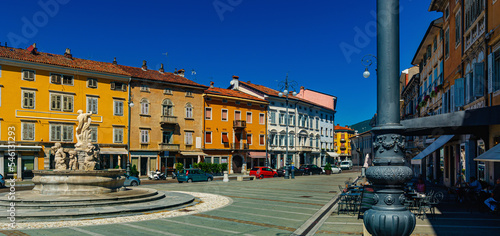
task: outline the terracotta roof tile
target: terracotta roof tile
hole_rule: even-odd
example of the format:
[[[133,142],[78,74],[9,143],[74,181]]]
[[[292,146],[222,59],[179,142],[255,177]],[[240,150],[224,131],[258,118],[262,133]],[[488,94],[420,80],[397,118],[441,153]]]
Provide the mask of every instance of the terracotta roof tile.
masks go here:
[[[19,49],[7,47],[0,47],[0,58],[7,58],[16,60],[33,62],[38,63],[72,68],[77,69],[93,71],[109,73],[117,74],[122,75],[129,75],[117,66],[111,63],[101,62],[95,61],[76,58],[69,59],[63,55],[52,54],[48,53],[40,52],[33,54],[29,51],[25,49]]]
[[[335,131],[339,130],[354,131],[354,130],[348,127],[340,126],[341,125],[336,125],[334,128]]]
[[[119,65],[120,68],[125,71],[133,77],[167,82],[188,85],[202,87],[202,88],[206,88],[209,86],[202,85],[188,79],[184,77],[176,75],[170,72],[164,72],[163,74],[158,71],[154,70],[147,70],[145,71],[141,68]]]
[[[205,90],[205,93],[210,94],[220,95],[234,97],[248,99],[263,102],[267,102],[267,101],[248,94],[238,91],[230,89],[217,88],[215,87],[213,88],[207,88],[209,89]]]

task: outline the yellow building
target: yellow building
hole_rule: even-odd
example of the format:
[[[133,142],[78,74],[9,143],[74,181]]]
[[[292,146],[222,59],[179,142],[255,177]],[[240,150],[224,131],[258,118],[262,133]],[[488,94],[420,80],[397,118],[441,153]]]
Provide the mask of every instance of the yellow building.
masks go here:
[[[131,82],[131,100],[134,105],[131,109],[130,151],[131,157],[131,166],[135,165],[141,176],[147,175],[151,171],[158,170],[172,172],[175,163],[183,163],[187,168],[205,156],[202,151],[203,107],[203,93],[207,86],[198,84],[184,77],[184,69],[174,73],[164,72],[163,67],[159,70],[148,70],[145,60],[142,68],[124,66],[120,66],[123,70],[128,72],[132,77]]]
[[[266,134],[267,110],[268,102],[264,100],[244,93],[239,91],[229,89],[215,88],[212,83],[209,89],[206,90],[204,96],[204,129],[205,133],[204,138],[204,151],[207,155],[204,162],[219,163],[228,163],[228,169],[229,173],[239,173],[254,165],[263,165],[266,155]]]
[[[347,126],[343,127],[337,124],[334,129],[335,133],[334,146],[334,151],[340,156],[341,160],[351,159],[352,154],[351,145],[350,141],[352,136],[353,138],[355,131]]]
[[[100,165],[109,166],[124,165],[126,155],[128,111],[126,107],[128,100],[128,75],[114,64],[73,58],[68,48],[64,55],[60,55],[38,52],[36,48],[28,50],[5,47],[0,47],[0,172],[6,177],[28,178],[32,177],[32,170],[53,168],[53,155],[50,148],[58,141],[67,151],[73,148],[76,142],[75,133],[78,111],[88,112],[92,110],[92,141],[100,147],[101,153],[108,158]]]

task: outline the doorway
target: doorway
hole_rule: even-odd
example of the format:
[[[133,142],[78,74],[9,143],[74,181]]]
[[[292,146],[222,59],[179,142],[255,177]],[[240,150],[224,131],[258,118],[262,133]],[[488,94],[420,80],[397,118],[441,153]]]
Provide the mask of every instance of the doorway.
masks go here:
[[[232,165],[233,173],[241,173],[242,168],[243,160],[242,156],[238,155],[234,155],[232,159]]]
[[[140,160],[140,175],[146,175],[146,176],[148,175],[147,171],[148,167],[148,157],[141,157]]]

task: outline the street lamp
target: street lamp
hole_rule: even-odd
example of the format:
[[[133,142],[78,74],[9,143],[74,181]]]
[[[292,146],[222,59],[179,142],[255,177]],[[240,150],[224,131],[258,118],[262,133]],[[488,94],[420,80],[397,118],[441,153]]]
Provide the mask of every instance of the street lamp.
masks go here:
[[[365,71],[363,72],[363,76],[364,78],[368,78],[371,75],[368,68],[375,62],[376,65],[377,61],[377,57],[371,54],[367,54],[369,55],[365,55],[362,59],[361,62],[365,67]],[[375,69],[376,71],[378,70],[376,69]]]
[[[130,176],[130,135],[131,115],[131,109],[134,105],[135,104],[131,101],[129,96],[128,107],[129,107],[128,112],[128,131],[127,146],[129,154],[128,158],[127,159],[126,170],[126,174]],[[130,88],[130,84],[129,82],[129,86]]]
[[[295,90],[298,85],[295,81],[288,81],[288,73],[285,80],[285,81],[280,82],[279,87],[280,87],[278,96],[281,97],[285,96],[286,104],[286,109],[285,122],[286,126],[285,143],[286,152],[285,153],[286,161],[286,165],[284,178],[289,180],[290,176],[291,166],[291,159],[288,154],[288,140],[289,132],[288,134],[289,122],[289,116],[288,111],[289,105],[288,101],[289,97],[289,90],[293,90],[292,95],[296,97],[297,94]],[[293,172],[291,176],[293,179],[294,177]]]
[[[403,189],[404,184],[413,177],[412,169],[405,165],[404,152],[405,139],[402,135],[404,128],[400,123],[399,88],[399,45],[399,0],[377,0],[377,59],[383,66],[377,69],[377,125],[372,131],[375,137],[373,144],[374,153],[373,166],[366,170],[366,177],[374,186],[374,204],[370,210],[366,211],[363,218],[366,229],[371,235],[410,235],[414,230],[416,223],[415,215],[404,206],[405,197]],[[366,69],[364,75],[370,76]]]

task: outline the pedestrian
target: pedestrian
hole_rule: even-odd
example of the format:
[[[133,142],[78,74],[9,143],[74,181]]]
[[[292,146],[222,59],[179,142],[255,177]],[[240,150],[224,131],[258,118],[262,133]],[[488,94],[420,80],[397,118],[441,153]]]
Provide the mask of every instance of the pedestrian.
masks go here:
[[[496,181],[496,184],[494,188],[491,193],[491,197],[490,197],[483,202],[493,211],[497,210],[497,205],[499,201],[500,203],[500,179],[499,177]]]

